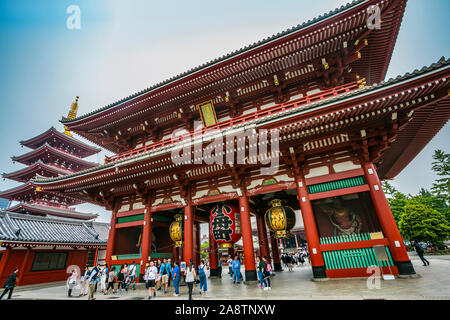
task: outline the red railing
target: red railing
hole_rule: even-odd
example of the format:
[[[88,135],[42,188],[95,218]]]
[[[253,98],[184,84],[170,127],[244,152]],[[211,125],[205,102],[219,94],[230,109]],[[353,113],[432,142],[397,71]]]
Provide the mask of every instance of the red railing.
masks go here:
[[[183,141],[183,140],[198,137],[209,132],[223,129],[274,114],[319,101],[351,91],[359,88],[364,79],[352,82],[307,96],[262,110],[249,114],[240,116],[197,130],[193,132],[160,141],[153,144],[121,153],[115,156],[105,158],[107,164],[113,162],[146,152],[155,150],[159,148]]]

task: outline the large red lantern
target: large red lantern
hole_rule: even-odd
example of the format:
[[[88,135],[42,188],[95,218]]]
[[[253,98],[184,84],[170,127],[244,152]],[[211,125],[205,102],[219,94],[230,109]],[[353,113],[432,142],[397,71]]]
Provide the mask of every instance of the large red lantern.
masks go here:
[[[213,208],[210,214],[210,231],[212,236],[216,242],[220,244],[224,248],[232,248],[234,243],[240,239],[242,235],[241,231],[240,220],[240,215],[238,209],[233,206],[226,204],[219,204]]]

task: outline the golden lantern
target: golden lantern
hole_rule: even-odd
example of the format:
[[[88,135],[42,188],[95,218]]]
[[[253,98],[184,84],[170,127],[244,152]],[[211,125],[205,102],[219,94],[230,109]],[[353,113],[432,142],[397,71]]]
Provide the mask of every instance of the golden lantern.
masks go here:
[[[183,215],[179,214],[178,214],[174,216],[175,220],[173,221],[169,227],[169,233],[171,238],[175,243],[175,247],[182,247],[183,245]]]
[[[278,199],[272,199],[269,203],[272,207],[266,211],[265,216],[265,222],[267,226],[271,231],[275,233],[275,238],[286,238],[290,233],[289,231],[293,228],[296,222],[296,218],[294,210],[291,207],[282,205],[282,200]]]

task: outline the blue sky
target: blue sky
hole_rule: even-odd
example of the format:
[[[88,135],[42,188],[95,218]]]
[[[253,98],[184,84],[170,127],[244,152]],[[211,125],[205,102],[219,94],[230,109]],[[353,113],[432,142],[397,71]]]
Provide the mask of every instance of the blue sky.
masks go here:
[[[38,134],[52,126],[62,129],[59,119],[66,115],[75,96],[80,95],[79,114],[85,114],[198,65],[325,13],[348,2],[327,0],[315,1],[255,1],[182,1],[58,0],[1,0],[0,5],[0,131],[1,140],[0,172],[8,172],[19,169],[22,165],[12,163],[10,157],[28,151],[19,146],[18,142]],[[442,56],[448,57],[450,53],[448,29],[449,0],[409,0],[386,78],[394,77],[435,62]],[[430,170],[433,151],[438,148],[450,152],[450,126],[449,123],[392,183],[405,193],[416,193],[420,187],[430,187],[435,177]],[[66,10],[69,5],[78,5],[81,10],[81,30],[69,30],[66,26],[67,15]],[[96,205],[81,205],[80,210],[101,213],[100,221],[109,221],[109,214]],[[14,181],[0,181],[0,190],[16,186]],[[104,152],[88,160],[102,162]]]

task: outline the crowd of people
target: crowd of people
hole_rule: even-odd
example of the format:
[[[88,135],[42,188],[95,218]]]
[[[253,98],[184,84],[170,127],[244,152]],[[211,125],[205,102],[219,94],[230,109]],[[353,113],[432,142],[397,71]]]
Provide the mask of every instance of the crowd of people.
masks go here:
[[[282,262],[284,267],[288,269],[289,271],[293,271],[293,267],[299,265],[303,266],[306,261],[310,262],[310,257],[308,252],[306,249],[302,249],[293,253],[283,253],[280,258]]]
[[[171,262],[171,258],[146,263],[145,268],[142,272],[149,299],[156,298],[158,290],[163,297],[169,292],[169,288],[172,282],[174,290],[173,296],[180,296],[179,288],[182,273],[184,270],[184,281],[188,288],[188,299],[192,300],[193,289],[195,284],[199,285],[199,294],[204,295],[207,291],[207,277],[208,261],[201,260],[197,268],[191,259],[186,267],[182,270],[178,262]],[[88,296],[88,300],[94,300],[100,286],[100,292],[105,295],[128,292],[128,290],[136,290],[136,281],[137,267],[134,260],[130,265],[124,264],[119,267],[98,264],[90,268],[86,266],[79,276],[76,270],[72,270],[67,280],[68,288],[68,297],[72,297],[73,289],[80,283],[80,291],[79,296]],[[266,256],[257,256],[256,261],[257,273],[259,281],[258,287],[265,290],[271,290],[272,265],[268,261]],[[280,258],[284,266],[291,271],[294,265],[302,265],[310,258],[306,249],[302,249],[294,253],[283,253]],[[238,253],[234,257],[230,255],[226,261],[230,278],[234,284],[239,284],[244,280],[241,272],[242,256]],[[18,269],[16,268],[6,281],[1,298],[7,294],[10,300],[15,285]],[[222,268],[224,261],[219,259],[218,277],[222,278]]]

